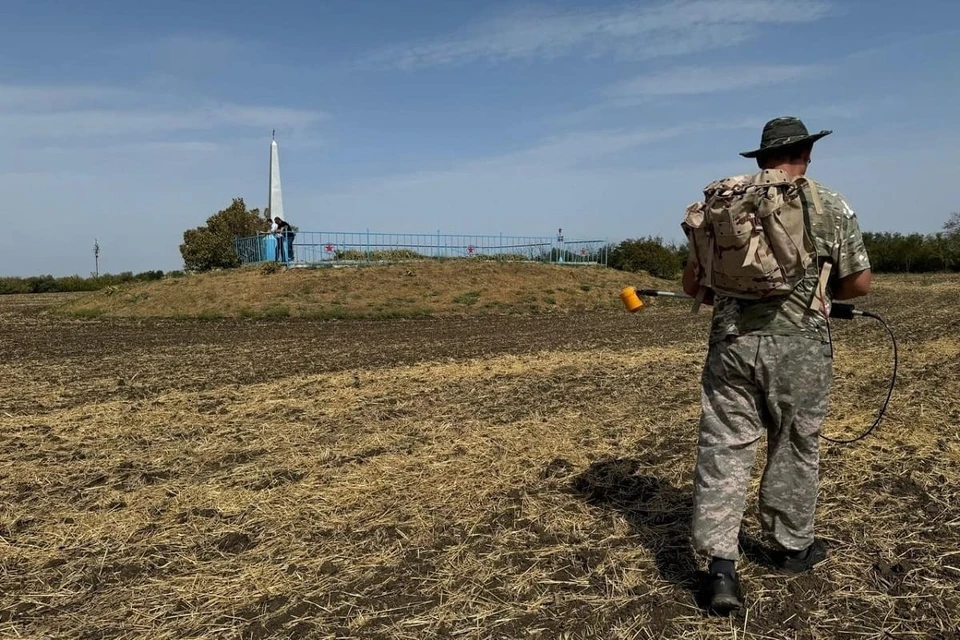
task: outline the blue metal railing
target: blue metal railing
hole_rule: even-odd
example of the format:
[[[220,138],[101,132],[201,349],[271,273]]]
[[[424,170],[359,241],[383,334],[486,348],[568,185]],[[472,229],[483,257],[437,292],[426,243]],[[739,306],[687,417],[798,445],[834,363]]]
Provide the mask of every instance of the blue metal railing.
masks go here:
[[[579,265],[600,264],[606,266],[608,258],[608,244],[606,240],[592,239],[566,239],[562,237],[489,235],[381,233],[377,232],[296,232],[292,239],[280,237],[269,233],[235,238],[235,250],[242,264],[277,261],[292,266],[386,263],[428,259],[464,259],[510,261],[531,261]]]

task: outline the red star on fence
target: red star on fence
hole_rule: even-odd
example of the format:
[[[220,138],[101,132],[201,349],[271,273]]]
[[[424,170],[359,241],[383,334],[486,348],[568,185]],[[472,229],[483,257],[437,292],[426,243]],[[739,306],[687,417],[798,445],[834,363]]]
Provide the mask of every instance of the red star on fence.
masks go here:
[[[586,249],[581,247],[580,252],[581,255],[585,255],[586,253]]]
[[[467,249],[469,254],[472,254],[474,250],[474,246],[472,245],[471,245],[467,247]]]
[[[334,248],[335,247],[331,244],[326,244],[325,247],[326,252],[332,252]]]

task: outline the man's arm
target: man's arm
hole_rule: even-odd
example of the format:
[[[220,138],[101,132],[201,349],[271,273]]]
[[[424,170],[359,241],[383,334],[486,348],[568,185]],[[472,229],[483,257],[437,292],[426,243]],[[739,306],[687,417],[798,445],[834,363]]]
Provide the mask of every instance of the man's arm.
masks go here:
[[[843,197],[839,194],[832,194],[836,199],[837,205],[840,210],[841,222],[840,232],[837,271],[838,278],[833,293],[833,298],[837,300],[847,300],[867,295],[870,291],[872,280],[872,270],[857,216]]]
[[[872,271],[868,268],[839,279],[834,293],[833,298],[837,300],[846,300],[867,295],[869,293],[872,281]]]

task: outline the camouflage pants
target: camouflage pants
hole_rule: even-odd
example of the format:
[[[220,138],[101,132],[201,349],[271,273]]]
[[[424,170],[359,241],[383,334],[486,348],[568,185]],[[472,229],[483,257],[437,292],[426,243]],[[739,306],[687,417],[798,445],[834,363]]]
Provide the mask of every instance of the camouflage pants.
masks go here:
[[[767,435],[767,462],[762,476],[759,495],[761,525],[765,536],[786,549],[801,550],[813,542],[813,522],[819,484],[819,434],[826,414],[833,367],[828,345],[801,336],[760,336],[748,335],[711,344],[702,376],[702,407],[695,473],[692,533],[695,550],[702,555],[738,560],[738,538],[745,500],[761,436]]]

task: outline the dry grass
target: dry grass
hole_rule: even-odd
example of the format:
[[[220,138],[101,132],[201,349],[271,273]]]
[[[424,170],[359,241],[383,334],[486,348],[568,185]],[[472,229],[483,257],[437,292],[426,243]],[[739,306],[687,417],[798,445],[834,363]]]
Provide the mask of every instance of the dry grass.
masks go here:
[[[875,435],[853,447],[824,445],[818,531],[830,541],[831,557],[811,574],[784,578],[749,556],[742,565],[749,610],[733,619],[704,616],[691,592],[696,565],[687,538],[705,318],[688,319],[685,304],[657,301],[641,315],[544,316],[533,331],[525,318],[420,320],[373,323],[288,323],[298,339],[260,345],[259,326],[247,337],[243,323],[169,323],[57,320],[27,308],[8,312],[3,346],[13,355],[0,372],[21,390],[0,414],[0,637],[114,638],[838,638],[955,638],[960,599],[960,442],[960,314],[953,305],[960,283],[947,279],[922,287],[885,277],[867,305],[891,320],[901,342],[901,377],[888,414]],[[837,371],[828,434],[845,437],[868,424],[884,393],[890,353],[882,332],[865,320],[837,325]],[[322,361],[318,369],[270,370],[256,379],[240,376],[240,363],[297,357],[305,348]],[[754,485],[745,527],[749,535],[758,533]]]
[[[79,317],[197,317],[213,319],[222,317],[381,318],[460,314],[606,310],[619,308],[618,291],[625,285],[654,286],[655,279],[594,266],[568,266],[520,263],[465,262],[461,263],[423,261],[385,266],[308,269],[296,269],[267,273],[257,267],[111,288],[69,301],[62,310]]]

